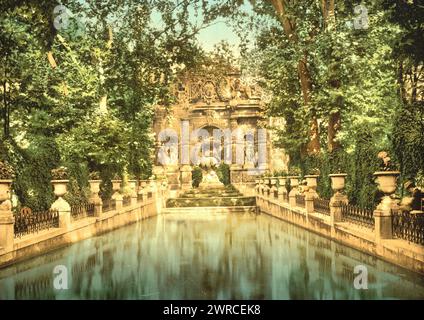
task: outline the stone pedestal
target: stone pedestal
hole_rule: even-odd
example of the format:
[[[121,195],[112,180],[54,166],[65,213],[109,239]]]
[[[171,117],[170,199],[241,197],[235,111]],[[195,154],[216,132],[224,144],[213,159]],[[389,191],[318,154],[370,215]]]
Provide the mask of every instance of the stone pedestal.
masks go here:
[[[176,190],[181,188],[181,169],[176,165],[174,166],[166,166],[166,173],[164,177],[167,179],[169,185],[172,190]],[[190,179],[190,188],[191,186],[191,178]],[[191,177],[191,172],[190,171],[190,175]]]
[[[94,216],[96,217],[100,217],[102,213],[102,205],[103,205],[101,197],[99,196],[100,186],[101,181],[99,180],[91,180],[89,181],[91,194],[90,197],[90,203],[94,204]]]
[[[116,210],[118,211],[122,209],[123,205],[123,197],[121,193],[120,194],[121,182],[120,180],[114,180],[112,181],[114,194],[112,195],[111,199],[115,201],[116,205]]]
[[[397,200],[391,198],[396,190],[396,182],[398,175],[399,177],[400,172],[396,171],[384,171],[374,173],[377,181],[379,190],[384,192],[385,196],[384,196],[374,212],[375,226],[375,233],[377,242],[382,239],[393,239],[392,220],[392,210],[398,210],[398,204]]]
[[[135,206],[137,203],[137,181],[135,180],[129,180],[128,182],[130,190],[130,198],[131,196],[130,204],[131,206]]]
[[[335,223],[343,221],[342,220],[342,205],[347,203],[345,202],[347,202],[346,196],[338,192],[337,192],[331,197],[329,205],[330,209],[330,218],[331,226],[334,227]]]
[[[180,175],[181,189],[185,191],[191,189],[192,187],[192,170],[191,166],[187,165],[183,165],[180,169]]]
[[[236,164],[232,164],[230,167],[230,180],[232,184],[239,184],[243,182],[243,169],[240,165]]]
[[[68,202],[61,197],[60,197],[52,204],[51,209],[53,210],[57,210],[59,213],[59,227],[62,228],[67,229],[70,227],[71,221],[71,208]]]
[[[314,211],[314,200],[316,197],[316,192],[313,191],[315,190],[308,189],[307,193],[306,191],[305,194],[305,207],[307,215],[309,213],[315,212]]]
[[[15,221],[12,210],[12,204],[10,200],[11,196],[11,188],[12,180],[0,180],[0,246],[7,252],[13,251],[14,245],[14,223]]]
[[[313,198],[318,198],[319,196],[316,190],[318,183],[318,179],[319,175],[306,175],[305,177],[307,184],[308,189],[308,193],[310,193]]]
[[[52,204],[51,209],[59,211],[59,228],[69,229],[71,222],[71,208],[69,204],[63,197],[67,192],[67,188],[68,180],[51,180],[54,188],[54,194],[58,197],[56,201]]]
[[[375,221],[375,230],[376,240],[387,239],[393,239],[392,220],[392,210],[398,210],[398,205],[397,200],[391,198],[389,195],[385,195],[382,200],[373,213]]]
[[[392,217],[391,213],[376,209],[375,211],[374,209],[375,229],[376,238],[377,240],[386,239],[391,239],[393,238],[392,229]]]
[[[300,178],[296,176],[287,177],[290,179],[290,185],[291,189],[289,193],[289,205],[292,207],[296,207],[296,196],[298,193],[299,179]]]
[[[12,211],[11,200],[7,200],[0,204],[0,246],[7,252],[13,251],[14,247],[14,224],[15,220]]]

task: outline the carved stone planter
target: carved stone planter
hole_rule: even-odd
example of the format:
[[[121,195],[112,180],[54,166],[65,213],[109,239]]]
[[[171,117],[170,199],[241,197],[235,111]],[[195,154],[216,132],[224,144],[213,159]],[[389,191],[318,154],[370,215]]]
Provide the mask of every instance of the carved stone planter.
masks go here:
[[[136,180],[135,180],[129,180],[128,183],[131,190],[132,194],[135,194],[136,196],[137,182]]]
[[[385,195],[380,203],[377,207],[377,209],[389,214],[390,211],[395,203],[396,202],[391,199],[391,195],[396,191],[397,183],[397,178],[401,172],[395,171],[381,171],[379,172],[375,172],[374,175],[376,177],[376,181],[378,185],[378,189],[384,193]]]
[[[291,176],[287,177],[290,179],[290,186],[293,190],[293,188],[297,188],[299,186],[299,182],[300,178],[299,176]]]
[[[305,177],[307,184],[309,194],[310,192],[313,196],[314,197],[318,197],[318,195],[316,191],[318,183],[318,179],[319,175],[306,175]]]
[[[59,198],[63,197],[67,192],[67,186],[69,182],[69,180],[54,180],[50,181],[52,182],[54,190],[54,194]]]
[[[378,185],[378,189],[383,192],[386,196],[393,194],[396,190],[397,183],[396,185],[396,183],[398,175],[399,177],[400,172],[396,171],[378,171],[380,172],[375,172],[374,175],[376,177],[376,181]]]
[[[90,190],[92,194],[97,194],[97,196],[100,191],[100,185],[102,181],[100,180],[89,180],[90,188]]]
[[[374,211],[376,240],[379,241],[382,239],[392,239],[393,235],[392,216],[392,209],[396,209],[398,205],[396,200],[392,199],[391,195],[392,196],[396,190],[396,182],[398,175],[399,177],[400,172],[396,171],[382,171],[374,173],[378,185],[378,189],[384,193],[385,195]]]
[[[118,192],[120,190],[121,186],[121,180],[112,180],[112,188],[114,192]]]
[[[2,201],[10,200],[11,196],[11,188],[12,180],[6,179],[8,180],[0,180],[0,203],[4,202]]]
[[[345,181],[347,176],[348,175],[344,173],[341,173],[337,174],[330,174],[329,176],[331,180],[331,185],[332,189],[335,193],[340,192],[342,192],[345,187]]]

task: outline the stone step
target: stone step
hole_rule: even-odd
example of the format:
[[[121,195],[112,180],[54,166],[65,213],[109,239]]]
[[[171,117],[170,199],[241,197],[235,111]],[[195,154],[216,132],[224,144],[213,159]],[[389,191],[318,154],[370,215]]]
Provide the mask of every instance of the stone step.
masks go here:
[[[205,197],[203,198],[180,198],[168,199],[166,203],[166,208],[185,207],[224,207],[229,206],[227,207],[244,206],[256,206],[256,197]]]
[[[190,207],[168,208],[164,208],[163,214],[190,214],[198,216],[213,215],[213,214],[242,213],[257,213],[257,209],[256,206],[232,206],[228,207],[202,207],[202,211],[195,207]]]

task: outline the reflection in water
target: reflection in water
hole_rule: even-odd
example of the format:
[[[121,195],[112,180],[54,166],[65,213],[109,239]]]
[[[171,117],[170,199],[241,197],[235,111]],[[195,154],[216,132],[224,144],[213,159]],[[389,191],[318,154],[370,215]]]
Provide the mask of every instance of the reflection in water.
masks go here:
[[[284,222],[268,216],[248,214],[240,215],[219,215],[207,216],[200,213],[179,215],[174,214],[164,215],[84,241],[46,255],[26,261],[0,271],[0,299],[247,299],[339,299],[424,298],[424,277],[407,271]],[[54,290],[53,285],[53,268],[59,264],[68,268],[69,290]],[[361,264],[368,267],[368,290],[355,290],[353,284],[355,266]]]

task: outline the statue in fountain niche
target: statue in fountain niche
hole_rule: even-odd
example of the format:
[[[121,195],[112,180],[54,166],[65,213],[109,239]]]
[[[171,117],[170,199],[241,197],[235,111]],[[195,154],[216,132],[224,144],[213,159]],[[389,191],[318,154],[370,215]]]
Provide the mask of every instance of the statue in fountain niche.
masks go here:
[[[200,187],[219,187],[223,186],[223,184],[219,179],[217,175],[215,170],[219,162],[215,157],[211,156],[210,156],[209,152],[200,158],[199,165],[200,167],[203,171],[203,176],[201,184],[200,182]]]

